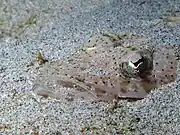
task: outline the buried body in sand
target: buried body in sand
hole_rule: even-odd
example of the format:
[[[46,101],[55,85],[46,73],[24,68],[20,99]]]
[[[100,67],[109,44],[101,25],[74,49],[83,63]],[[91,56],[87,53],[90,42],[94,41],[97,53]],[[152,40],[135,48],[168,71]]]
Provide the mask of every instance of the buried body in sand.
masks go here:
[[[147,45],[146,38],[139,37],[132,35],[112,35],[105,34],[103,35],[98,35],[94,36],[89,40],[87,44],[77,49],[75,53],[67,58],[62,60],[58,60],[44,63],[41,67],[38,68],[39,74],[36,79],[34,83],[34,90],[36,94],[46,97],[50,97],[58,99],[64,98],[68,95],[71,95],[72,99],[77,99],[84,100],[88,99],[97,100],[110,101],[114,99],[131,99],[135,100],[144,98],[150,91],[161,86],[169,83],[175,81],[176,77],[176,73],[178,66],[179,59],[177,55],[178,51],[177,52],[178,47],[169,45]],[[63,89],[66,88],[66,94],[64,94]]]

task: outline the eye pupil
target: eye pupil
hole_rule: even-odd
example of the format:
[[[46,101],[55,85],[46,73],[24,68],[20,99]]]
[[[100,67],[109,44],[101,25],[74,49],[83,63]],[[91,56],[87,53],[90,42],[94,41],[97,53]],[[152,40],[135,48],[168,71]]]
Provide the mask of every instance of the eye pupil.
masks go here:
[[[143,58],[142,58],[137,61],[138,62],[133,63],[136,67],[143,63]]]

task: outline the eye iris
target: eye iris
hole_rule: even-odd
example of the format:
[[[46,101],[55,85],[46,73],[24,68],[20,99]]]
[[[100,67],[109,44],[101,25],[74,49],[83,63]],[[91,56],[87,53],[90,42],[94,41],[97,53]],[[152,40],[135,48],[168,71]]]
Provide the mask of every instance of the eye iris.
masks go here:
[[[135,68],[137,67],[134,65],[135,64],[129,61],[128,65],[130,66],[128,67]]]

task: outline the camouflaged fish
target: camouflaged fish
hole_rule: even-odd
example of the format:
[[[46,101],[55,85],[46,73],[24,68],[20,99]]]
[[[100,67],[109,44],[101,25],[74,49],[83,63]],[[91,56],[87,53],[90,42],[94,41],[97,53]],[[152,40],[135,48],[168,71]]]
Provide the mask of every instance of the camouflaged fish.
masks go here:
[[[116,99],[142,99],[152,90],[168,83],[173,82],[176,78],[176,73],[178,61],[176,58],[174,51],[175,46],[157,45],[152,47],[150,44],[148,48],[144,43],[146,39],[135,36],[125,36],[121,39],[117,40],[112,40],[112,35],[110,39],[110,37],[106,35],[100,35],[92,37],[87,44],[81,47],[71,56],[66,59],[47,63],[40,69],[40,73],[35,82],[35,84],[40,84],[47,88],[42,90],[35,90],[37,94],[46,93],[47,90],[55,97],[60,97],[63,95],[59,95],[55,92],[58,91],[61,93],[61,88],[63,87],[76,89],[80,94],[80,92],[87,93],[93,99],[111,100],[115,98]],[[83,97],[83,93],[81,96]],[[47,94],[48,97],[48,91]]]

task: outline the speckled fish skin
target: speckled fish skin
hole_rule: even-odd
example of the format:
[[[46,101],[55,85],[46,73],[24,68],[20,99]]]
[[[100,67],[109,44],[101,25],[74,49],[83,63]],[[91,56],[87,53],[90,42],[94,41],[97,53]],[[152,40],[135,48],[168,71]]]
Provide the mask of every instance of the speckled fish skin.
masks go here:
[[[67,87],[75,88],[81,91],[85,91],[92,94],[92,98],[93,97],[99,98],[103,100],[111,100],[115,98],[120,99],[141,99],[145,97],[151,90],[160,86],[171,82],[175,80],[176,76],[177,62],[174,52],[173,47],[170,46],[156,45],[156,47],[153,51],[153,62],[150,62],[150,65],[144,67],[140,65],[139,68],[141,72],[146,71],[144,68],[149,68],[151,73],[147,76],[143,78],[137,74],[129,75],[131,77],[124,76],[123,71],[120,67],[123,62],[127,62],[129,61],[136,62],[144,56],[152,58],[152,54],[141,51],[147,47],[147,46],[141,44],[141,39],[138,39],[138,37],[125,38],[119,42],[119,46],[114,46],[114,42],[112,42],[107,36],[98,35],[90,39],[87,44],[77,50],[78,51],[68,58],[64,60],[60,60],[48,63],[47,62],[41,70],[36,82],[40,82],[42,84],[52,88],[57,87],[60,89],[60,86]],[[135,46],[138,51],[131,50],[128,46]]]

